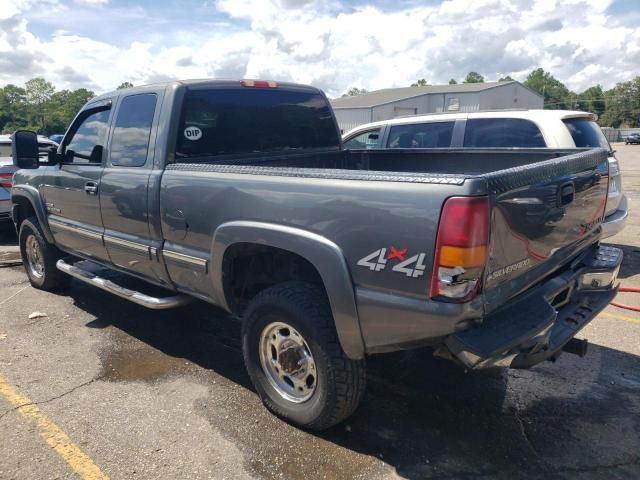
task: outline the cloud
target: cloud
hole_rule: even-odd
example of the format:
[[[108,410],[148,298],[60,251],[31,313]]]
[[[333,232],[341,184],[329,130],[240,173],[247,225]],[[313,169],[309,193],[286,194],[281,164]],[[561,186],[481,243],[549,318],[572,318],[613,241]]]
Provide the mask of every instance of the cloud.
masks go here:
[[[472,69],[492,80],[508,74],[522,81],[533,68],[543,67],[577,92],[599,83],[607,88],[640,74],[640,36],[638,25],[629,25],[609,0],[446,0],[438,4],[399,0],[393,10],[372,5],[342,3],[338,0],[217,0],[192,15],[175,19],[175,4],[156,2],[151,12],[139,5],[131,5],[127,12],[102,0],[77,0],[77,9],[53,0],[46,0],[46,7],[37,0],[14,0],[0,16],[0,83],[20,83],[36,75],[43,75],[61,89],[91,85],[98,91],[111,90],[125,80],[136,84],[167,79],[212,77],[227,78],[268,78],[314,84],[326,90],[330,96],[337,96],[354,86],[369,89],[408,85],[420,77],[431,83],[445,83],[452,77],[460,80]],[[38,25],[53,25],[62,8],[67,21],[49,34],[34,30],[26,18],[38,11]],[[89,20],[99,19],[108,29],[100,29],[100,38],[85,28]],[[131,38],[132,25],[145,21],[134,40],[121,41],[120,37]],[[74,24],[85,26],[82,35]]]

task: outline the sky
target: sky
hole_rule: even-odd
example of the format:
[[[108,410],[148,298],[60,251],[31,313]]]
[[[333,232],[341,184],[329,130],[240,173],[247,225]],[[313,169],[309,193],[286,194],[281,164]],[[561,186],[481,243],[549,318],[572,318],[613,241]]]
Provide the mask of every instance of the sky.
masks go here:
[[[100,93],[112,90],[126,80],[138,85],[160,81],[193,78],[260,78],[311,84],[321,88],[330,96],[339,96],[352,87],[376,89],[409,85],[421,77],[431,84],[447,83],[451,77],[461,81],[469,71],[477,71],[491,81],[507,75],[522,81],[533,68],[542,67],[577,92],[596,84],[609,88],[640,74],[640,0],[370,0],[137,0],[0,0],[0,85],[21,84],[32,77],[43,76],[59,89],[85,87]]]

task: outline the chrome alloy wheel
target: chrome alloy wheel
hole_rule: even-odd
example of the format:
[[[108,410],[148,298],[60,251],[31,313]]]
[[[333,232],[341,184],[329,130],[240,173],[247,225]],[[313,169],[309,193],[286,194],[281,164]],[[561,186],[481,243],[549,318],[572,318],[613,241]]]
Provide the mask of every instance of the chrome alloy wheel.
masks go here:
[[[295,403],[302,403],[311,397],[316,389],[317,381],[316,365],[310,349],[307,343],[300,333],[288,324],[281,322],[269,323],[263,330],[260,339],[259,348],[261,366],[269,382],[276,391],[285,399]]]
[[[44,274],[44,261],[39,243],[35,235],[32,234],[27,237],[25,244],[25,251],[29,270],[32,275],[37,278],[42,278]]]

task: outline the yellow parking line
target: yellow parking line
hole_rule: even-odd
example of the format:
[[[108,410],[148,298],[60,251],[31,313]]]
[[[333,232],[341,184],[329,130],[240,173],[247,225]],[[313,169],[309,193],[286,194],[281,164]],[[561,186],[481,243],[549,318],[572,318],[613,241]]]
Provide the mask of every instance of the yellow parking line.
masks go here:
[[[640,319],[625,315],[621,314],[614,314],[607,312],[601,312],[598,316],[603,318],[617,320],[621,320],[627,322],[636,324],[640,324]]]
[[[67,434],[62,431],[54,422],[44,415],[31,399],[19,393],[0,375],[0,394],[13,405],[18,413],[28,421],[35,424],[46,443],[82,478],[86,480],[105,480],[109,479],[78,446],[74,444]]]

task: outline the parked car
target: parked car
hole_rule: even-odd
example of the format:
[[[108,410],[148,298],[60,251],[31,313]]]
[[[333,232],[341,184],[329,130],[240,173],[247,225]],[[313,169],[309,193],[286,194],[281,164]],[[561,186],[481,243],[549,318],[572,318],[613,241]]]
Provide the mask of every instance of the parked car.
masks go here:
[[[610,170],[605,149],[370,150],[344,151],[330,105],[322,91],[306,86],[254,80],[232,81],[200,80],[139,87],[112,92],[91,100],[79,113],[46,170],[37,165],[34,134],[18,131],[15,142],[19,167],[12,192],[13,215],[25,268],[31,285],[44,291],[63,287],[71,276],[128,300],[155,309],[178,307],[197,297],[241,317],[244,362],[255,389],[269,410],[297,425],[312,429],[328,428],[353,413],[364,393],[366,355],[429,345],[436,353],[466,368],[504,367],[527,368],[566,352],[584,354],[586,343],[572,338],[615,297],[622,251],[599,244]],[[165,296],[119,286],[114,270],[168,290]],[[526,224],[511,220],[526,215]]]
[[[57,143],[57,144],[61,143],[62,140],[64,136],[64,134],[55,134],[49,136],[49,140],[50,140]]]
[[[625,144],[640,144],[640,133],[630,133],[625,139]]]
[[[12,181],[13,175],[17,169],[13,164],[11,156],[11,135],[0,135],[0,228],[10,220],[11,206],[10,190],[12,187]],[[38,138],[39,148],[43,156],[46,155],[46,152],[50,146],[57,146],[58,144],[43,137]]]
[[[609,150],[610,181],[603,238],[611,237],[621,231],[626,224],[629,212],[629,201],[622,189],[622,182],[619,164],[608,142],[596,122],[596,115],[579,111],[545,110],[514,110],[465,113],[432,114],[404,117],[361,125],[343,135],[343,147],[348,149],[395,148],[548,148],[569,148],[600,147]]]

